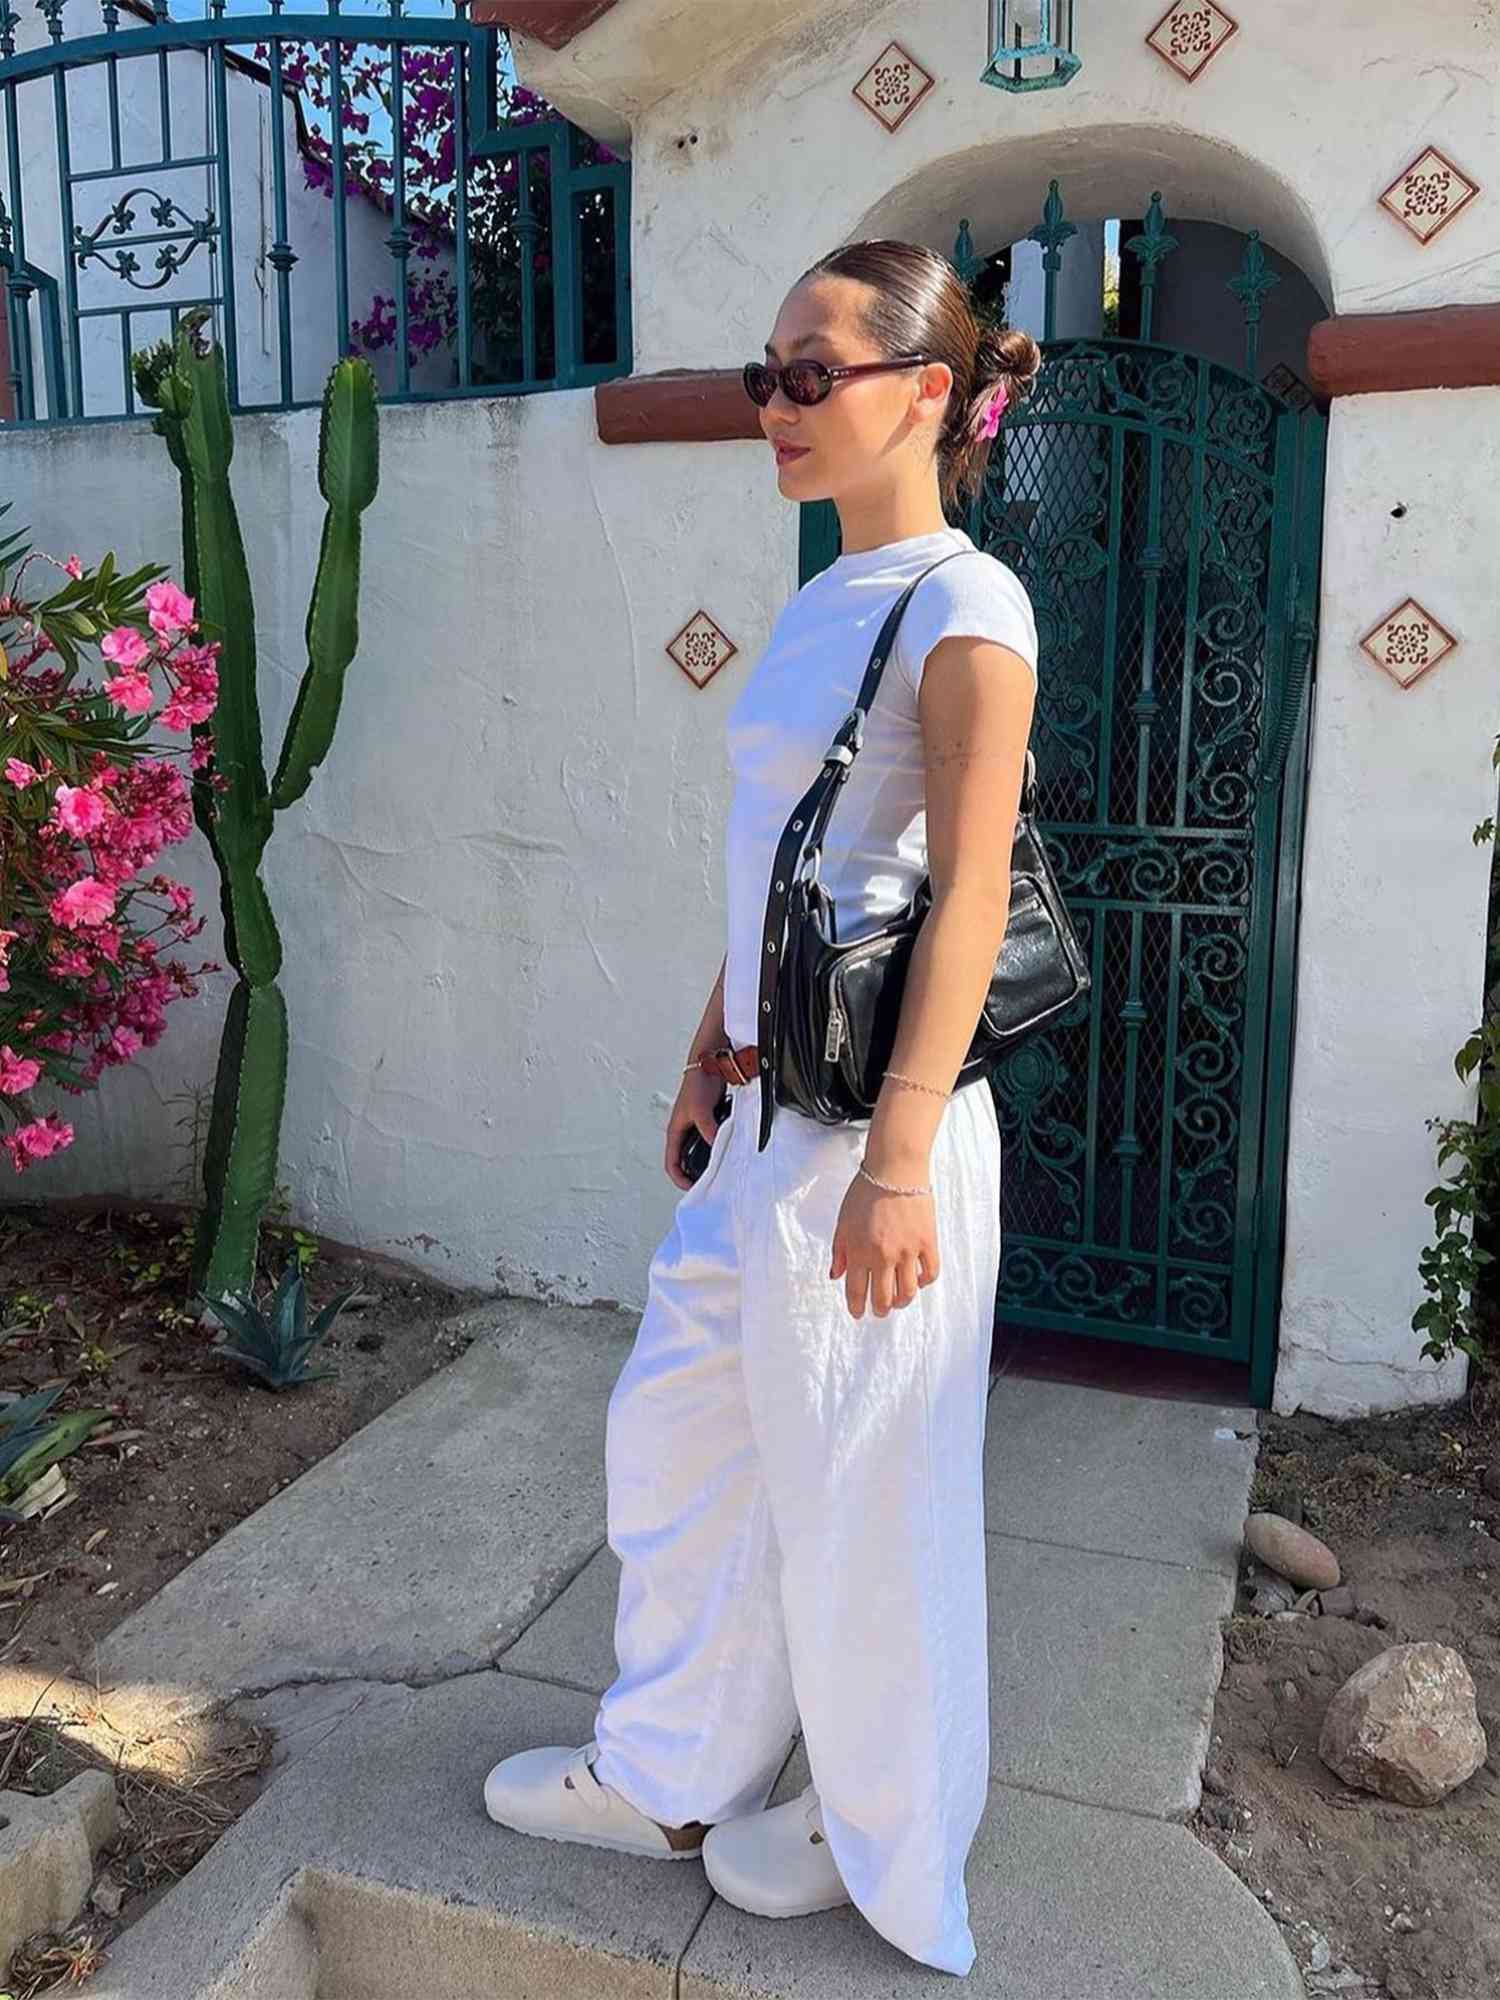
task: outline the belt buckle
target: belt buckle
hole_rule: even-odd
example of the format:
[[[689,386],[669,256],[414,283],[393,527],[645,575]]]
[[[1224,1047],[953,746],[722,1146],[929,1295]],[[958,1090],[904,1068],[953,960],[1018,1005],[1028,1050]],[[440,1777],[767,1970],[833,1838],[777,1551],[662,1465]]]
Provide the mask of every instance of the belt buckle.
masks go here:
[[[726,1044],[714,1053],[718,1056],[727,1061],[732,1071],[732,1077],[728,1079],[743,1085],[752,1080],[744,1074],[732,1045]]]

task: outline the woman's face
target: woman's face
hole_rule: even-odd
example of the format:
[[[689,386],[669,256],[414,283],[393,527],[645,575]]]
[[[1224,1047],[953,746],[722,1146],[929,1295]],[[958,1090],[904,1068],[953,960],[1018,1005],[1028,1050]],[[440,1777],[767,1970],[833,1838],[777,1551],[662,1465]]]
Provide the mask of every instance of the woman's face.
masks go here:
[[[775,451],[780,492],[801,501],[847,496],[928,472],[952,383],[952,371],[941,361],[835,380],[826,399],[811,407],[795,404],[778,385],[769,404],[758,411],[763,434]],[[785,299],[766,346],[765,361],[773,367],[801,358],[819,359],[831,367],[886,358],[859,327],[859,308],[872,292],[865,282],[838,275],[820,274],[793,287]]]

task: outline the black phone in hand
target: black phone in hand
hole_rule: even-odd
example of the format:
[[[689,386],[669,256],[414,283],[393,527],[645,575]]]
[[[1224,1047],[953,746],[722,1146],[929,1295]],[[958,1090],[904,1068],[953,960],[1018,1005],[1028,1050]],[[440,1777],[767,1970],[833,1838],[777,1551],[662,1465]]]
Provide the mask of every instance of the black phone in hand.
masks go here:
[[[693,1125],[683,1140],[679,1158],[680,1169],[688,1179],[695,1182],[707,1167],[712,1147],[703,1137],[697,1126]],[[730,1092],[727,1086],[714,1109],[716,1123],[721,1125],[733,1107]]]

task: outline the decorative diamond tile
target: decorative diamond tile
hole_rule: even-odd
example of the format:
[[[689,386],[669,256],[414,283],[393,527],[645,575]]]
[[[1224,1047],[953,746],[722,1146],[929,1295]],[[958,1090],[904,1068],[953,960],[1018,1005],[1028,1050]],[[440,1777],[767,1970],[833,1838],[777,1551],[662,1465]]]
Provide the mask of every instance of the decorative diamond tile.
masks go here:
[[[1194,81],[1211,59],[1238,28],[1238,22],[1210,0],[1175,0],[1146,37],[1148,45],[1189,82]]]
[[[1311,388],[1288,364],[1279,363],[1268,370],[1262,378],[1264,388],[1294,409],[1301,410],[1310,407],[1315,400]]]
[[[699,609],[666,646],[667,652],[697,687],[703,688],[738,649],[706,612]]]
[[[931,89],[935,80],[900,42],[893,40],[888,44],[853,88],[852,93],[890,132],[894,132]]]
[[[1413,160],[1380,196],[1380,204],[1425,245],[1478,194],[1480,188],[1436,148],[1429,146]]]
[[[1458,642],[1434,616],[1409,596],[1375,625],[1360,642],[1366,655],[1406,689],[1453,650]]]

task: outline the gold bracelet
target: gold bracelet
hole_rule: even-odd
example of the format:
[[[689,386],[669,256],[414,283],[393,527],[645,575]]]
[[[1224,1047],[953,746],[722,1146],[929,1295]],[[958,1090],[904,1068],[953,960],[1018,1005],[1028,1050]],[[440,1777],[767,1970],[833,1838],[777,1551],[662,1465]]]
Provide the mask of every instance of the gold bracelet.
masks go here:
[[[943,1090],[887,1068],[884,1074],[917,1089],[949,1099],[953,1094],[951,1090]]]
[[[870,1173],[861,1159],[856,1171],[884,1191],[897,1194],[918,1195],[929,1195],[933,1193],[932,1186],[905,1187],[886,1183],[878,1179]]]

